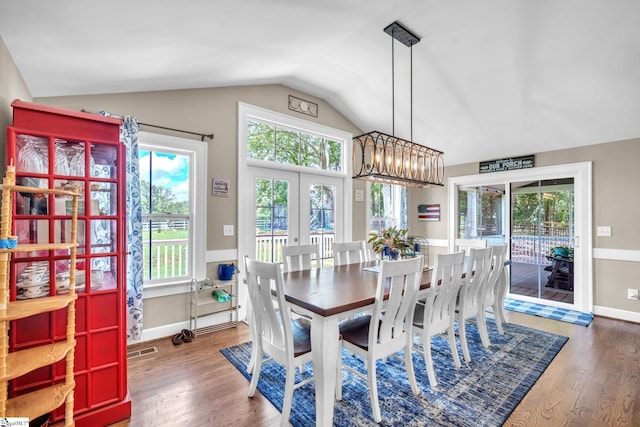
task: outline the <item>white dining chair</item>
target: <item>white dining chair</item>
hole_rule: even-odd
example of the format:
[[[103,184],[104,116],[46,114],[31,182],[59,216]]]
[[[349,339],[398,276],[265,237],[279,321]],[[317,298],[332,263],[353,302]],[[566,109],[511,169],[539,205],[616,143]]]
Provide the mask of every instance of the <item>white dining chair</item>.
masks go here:
[[[364,256],[364,261],[372,261],[376,260],[380,258],[378,254],[374,251],[372,245],[365,240],[366,241],[362,241],[363,252]]]
[[[283,271],[286,272],[308,270],[312,268],[312,261],[318,262],[319,248],[317,244],[311,244],[309,245],[298,245],[284,246],[282,247],[283,267]]]
[[[262,365],[272,359],[285,366],[285,387],[281,421],[280,426],[288,426],[294,390],[313,380],[313,376],[295,384],[295,368],[312,361],[310,330],[299,326],[297,322],[291,319],[285,300],[282,273],[280,263],[266,263],[250,259],[245,257],[246,276],[252,312],[253,330],[254,335],[252,345],[256,347],[256,358],[249,390],[249,398],[254,396],[261,371]],[[272,297],[272,281],[275,285],[276,299]],[[264,361],[264,354],[270,357]]]
[[[456,239],[454,243],[455,243],[455,251],[460,251],[464,250],[468,256],[469,249],[474,248],[479,249],[488,248],[488,241],[485,239]]]
[[[455,317],[458,323],[458,328],[461,345],[465,361],[470,362],[471,358],[469,352],[466,334],[466,325],[465,320],[473,317],[477,317],[479,308],[481,304],[482,293],[488,280],[491,269],[492,253],[492,248],[487,248],[481,249],[471,248],[468,253],[465,277],[460,288],[456,309]]]
[[[492,251],[491,270],[487,281],[481,296],[481,303],[479,307],[477,319],[479,333],[483,345],[488,348],[490,344],[486,320],[486,309],[492,306],[493,314],[498,313],[500,309],[499,293],[500,293],[499,285],[504,276],[505,262],[507,251],[507,245],[491,246]],[[500,334],[504,334],[504,330],[502,326],[500,315],[494,315],[496,326]]]
[[[376,375],[376,360],[388,357],[404,349],[404,361],[412,392],[418,396],[418,390],[413,367],[411,351],[411,325],[415,303],[415,299],[422,275],[422,256],[410,259],[398,261],[381,261],[379,270],[374,304],[371,315],[365,315],[343,322],[339,327],[342,347],[364,359],[367,372],[366,376],[359,371],[341,362],[340,365],[368,382],[370,398],[374,421],[377,423],[381,422],[381,416],[378,395]],[[342,398],[341,387],[342,376],[340,370],[336,391],[338,400]],[[385,301],[385,288],[388,283],[388,297]]]
[[[333,243],[334,266],[343,265],[347,264],[360,263],[365,260],[362,241],[351,242]]]
[[[414,346],[414,351],[422,353],[427,371],[430,385],[433,389],[437,384],[431,353],[431,337],[446,332],[455,367],[460,369],[461,365],[456,345],[454,327],[456,300],[463,279],[464,251],[446,254],[437,254],[429,288],[419,292],[413,320],[413,331],[419,335],[423,350]]]

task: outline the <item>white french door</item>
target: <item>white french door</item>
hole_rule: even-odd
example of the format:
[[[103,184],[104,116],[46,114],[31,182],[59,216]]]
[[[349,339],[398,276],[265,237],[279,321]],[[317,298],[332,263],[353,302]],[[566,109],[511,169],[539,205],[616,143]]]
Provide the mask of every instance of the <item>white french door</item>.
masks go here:
[[[344,219],[345,215],[342,202],[344,195],[343,180],[339,178],[284,170],[249,166],[247,195],[252,204],[246,211],[244,228],[250,230],[255,230],[255,234],[245,240],[245,253],[261,261],[270,262],[282,262],[281,249],[284,245],[319,244],[320,259],[329,259],[331,255],[331,245],[335,239],[342,240],[344,235]]]

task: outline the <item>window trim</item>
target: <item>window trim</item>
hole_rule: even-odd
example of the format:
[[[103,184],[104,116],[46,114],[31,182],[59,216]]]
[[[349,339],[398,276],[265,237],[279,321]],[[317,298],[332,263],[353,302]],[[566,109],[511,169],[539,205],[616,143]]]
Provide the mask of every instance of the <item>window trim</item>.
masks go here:
[[[207,168],[207,152],[208,146],[205,142],[165,135],[145,132],[138,132],[139,150],[147,149],[159,151],[168,150],[190,157],[193,172],[190,176],[189,185],[191,194],[189,220],[191,225],[188,231],[188,240],[193,243],[189,245],[188,251],[190,255],[192,276],[197,280],[203,280],[206,276],[206,234]],[[190,279],[186,281],[182,278],[178,280],[167,279],[167,281],[152,283],[145,282],[144,289],[144,299],[190,292]]]

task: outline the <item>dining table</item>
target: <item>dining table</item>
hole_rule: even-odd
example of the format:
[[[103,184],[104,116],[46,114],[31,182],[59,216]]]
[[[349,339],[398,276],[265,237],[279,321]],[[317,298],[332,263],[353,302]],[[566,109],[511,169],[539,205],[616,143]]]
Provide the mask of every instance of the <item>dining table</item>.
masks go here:
[[[378,279],[377,268],[379,261],[366,262],[284,273],[284,285],[285,299],[297,313],[311,318],[311,342],[315,383],[316,409],[316,426],[333,426],[334,402],[340,350],[338,322],[373,307]],[[421,289],[427,288],[431,280],[431,269],[425,269],[422,274]]]
[[[284,273],[284,285],[285,299],[297,313],[311,318],[311,342],[315,384],[316,410],[316,426],[333,426],[336,384],[340,356],[339,323],[357,313],[366,311],[373,306],[377,287],[379,260],[359,263],[319,268]],[[509,278],[506,267],[498,285],[498,315],[505,323],[503,302]],[[431,282],[432,269],[424,267],[420,284],[420,290],[428,289]],[[506,261],[505,266],[510,265],[511,261]]]

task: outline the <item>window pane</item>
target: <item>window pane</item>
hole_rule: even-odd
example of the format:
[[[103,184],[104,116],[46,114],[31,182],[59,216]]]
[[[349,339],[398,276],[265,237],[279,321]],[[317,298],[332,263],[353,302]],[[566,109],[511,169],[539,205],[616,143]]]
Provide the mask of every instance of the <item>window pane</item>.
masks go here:
[[[276,161],[280,163],[296,165],[300,165],[300,139],[298,133],[281,129],[276,129]]]
[[[301,165],[316,168],[326,169],[325,160],[326,158],[323,153],[322,138],[317,137],[305,134],[301,136]]]
[[[336,141],[326,140],[325,143],[325,150],[328,154],[329,161],[326,169],[341,172],[342,170],[342,144]]]
[[[286,164],[303,166],[315,169],[329,170],[342,172],[342,142],[326,139],[320,136],[310,133],[301,132],[297,130],[284,128],[273,124],[249,121],[247,127],[248,138],[247,147],[247,157],[257,159]]]
[[[168,150],[140,150],[141,191],[143,222],[144,269],[145,280],[164,280],[191,275],[189,258],[190,200],[190,190],[191,156],[174,153]]]
[[[248,122],[248,145],[247,154],[249,158],[252,158],[264,160],[275,160],[275,127],[266,124],[254,122]]]
[[[262,178],[257,178],[255,184],[256,192],[255,196],[256,200],[256,258],[261,261],[270,262],[279,262],[282,260],[281,253],[281,247],[286,244],[289,231],[288,220],[288,209],[289,187],[287,181],[281,181]]]

